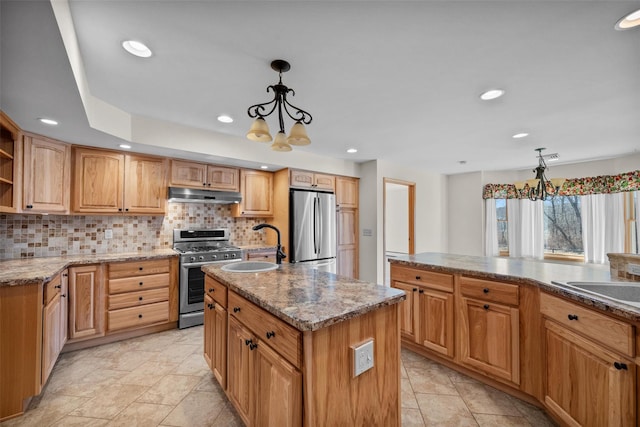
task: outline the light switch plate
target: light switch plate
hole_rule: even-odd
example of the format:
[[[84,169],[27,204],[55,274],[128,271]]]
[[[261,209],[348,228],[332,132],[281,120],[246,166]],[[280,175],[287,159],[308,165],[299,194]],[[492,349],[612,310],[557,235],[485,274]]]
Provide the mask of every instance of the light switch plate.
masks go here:
[[[370,339],[362,344],[358,346],[352,346],[353,362],[353,377],[357,377],[364,372],[374,367],[374,339]]]
[[[111,229],[105,229],[105,234],[104,238],[107,239],[112,239],[113,237],[113,230]]]

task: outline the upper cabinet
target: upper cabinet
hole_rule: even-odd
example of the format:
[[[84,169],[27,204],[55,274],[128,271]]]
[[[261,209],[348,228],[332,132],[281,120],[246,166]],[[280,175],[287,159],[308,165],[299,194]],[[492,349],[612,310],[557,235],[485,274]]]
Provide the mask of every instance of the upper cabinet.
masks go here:
[[[167,192],[166,185],[166,159],[147,156],[127,155],[121,153],[80,147],[74,147],[73,154],[74,187],[73,196],[73,211],[85,213],[116,213],[165,214]]]
[[[174,186],[198,188],[204,188],[216,190],[240,191],[240,173],[239,169],[235,168],[191,162],[179,160],[171,160],[171,174],[170,185]]]
[[[358,208],[359,192],[359,179],[346,177],[336,177],[336,203],[339,208]]]
[[[21,177],[20,167],[21,153],[20,128],[0,110],[0,212],[16,213],[18,209],[20,197],[20,186],[18,181]]]
[[[22,208],[24,212],[42,212],[69,213],[71,152],[70,145],[44,137],[31,134],[24,134],[23,199],[23,204]]]
[[[290,170],[290,186],[300,188],[309,188],[319,190],[335,191],[335,177],[331,175],[322,174],[298,170]]]
[[[273,173],[269,172],[243,169],[240,174],[240,191],[242,194],[242,202],[232,206],[232,215],[236,217],[273,217]]]

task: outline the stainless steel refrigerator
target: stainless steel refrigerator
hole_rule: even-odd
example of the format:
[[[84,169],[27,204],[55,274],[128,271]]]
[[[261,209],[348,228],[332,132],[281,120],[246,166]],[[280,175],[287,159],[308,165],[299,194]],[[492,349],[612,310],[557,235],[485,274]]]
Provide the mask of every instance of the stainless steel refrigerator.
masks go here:
[[[290,234],[289,263],[304,263],[323,271],[336,272],[336,209],[335,194],[302,190],[290,190]]]

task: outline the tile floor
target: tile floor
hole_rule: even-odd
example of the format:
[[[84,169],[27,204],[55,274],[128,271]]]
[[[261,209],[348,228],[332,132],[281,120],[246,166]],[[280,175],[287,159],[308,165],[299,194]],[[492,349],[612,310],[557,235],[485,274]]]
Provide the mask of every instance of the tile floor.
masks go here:
[[[242,423],[209,370],[202,356],[203,326],[182,330],[173,330],[65,354],[61,355],[42,394],[33,399],[27,412],[21,417],[1,423],[0,427],[19,426],[128,426],[242,426]],[[402,426],[551,426],[555,425],[541,411],[532,406],[409,351],[402,350]]]

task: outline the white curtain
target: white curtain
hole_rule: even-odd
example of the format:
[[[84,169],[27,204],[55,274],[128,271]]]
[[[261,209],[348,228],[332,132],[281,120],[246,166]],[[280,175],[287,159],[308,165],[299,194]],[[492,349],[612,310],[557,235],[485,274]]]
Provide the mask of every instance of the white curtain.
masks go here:
[[[510,257],[530,257],[539,259],[543,259],[544,255],[544,231],[543,208],[543,202],[539,201],[533,201],[526,199],[508,199],[507,203],[508,219],[509,253]]]
[[[640,191],[635,191],[635,213],[636,225],[635,229],[636,233],[635,237],[636,239],[636,253],[640,253]]]
[[[597,194],[582,196],[581,201],[582,223],[582,233],[585,263],[606,263],[608,259],[606,254],[610,252],[619,253],[624,251],[624,193],[615,193],[613,194]]]
[[[499,251],[497,231],[497,220],[496,203],[495,199],[485,199],[485,256],[499,256]]]

